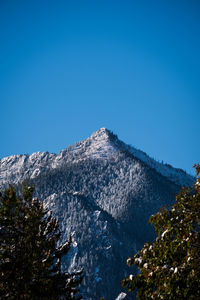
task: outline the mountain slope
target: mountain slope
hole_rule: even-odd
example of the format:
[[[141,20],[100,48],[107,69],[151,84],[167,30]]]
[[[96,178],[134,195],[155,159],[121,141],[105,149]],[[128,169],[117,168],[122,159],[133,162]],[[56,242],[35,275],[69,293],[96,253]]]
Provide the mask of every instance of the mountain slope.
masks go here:
[[[110,300],[115,299],[121,290],[120,281],[129,271],[126,265],[126,259],[142,246],[144,242],[153,239],[154,235],[153,230],[147,222],[150,215],[154,213],[163,205],[169,206],[175,199],[175,195],[180,189],[181,185],[191,185],[194,179],[183,171],[167,165],[160,164],[149,157],[143,152],[125,144],[107,129],[103,128],[92,134],[89,138],[74,145],[62,151],[57,155],[46,152],[29,155],[18,155],[2,159],[0,163],[0,187],[5,188],[8,182],[17,184],[26,178],[35,185],[35,193],[54,213],[58,217],[64,240],[73,232],[74,243],[70,256],[63,261],[63,267],[76,268],[84,267],[85,275],[82,291],[85,299],[99,299],[101,295]]]

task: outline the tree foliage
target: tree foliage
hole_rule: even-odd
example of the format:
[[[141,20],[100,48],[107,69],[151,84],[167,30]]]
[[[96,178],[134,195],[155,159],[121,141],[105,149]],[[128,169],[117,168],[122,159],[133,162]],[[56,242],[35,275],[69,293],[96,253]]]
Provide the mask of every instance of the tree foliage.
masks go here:
[[[133,258],[128,258],[127,263],[129,266],[136,265],[139,269],[138,275],[130,275],[122,281],[122,286],[132,292],[136,290],[138,299],[182,299],[200,299],[200,165],[196,165],[197,179],[193,187],[184,188],[176,198],[176,203],[168,210],[164,207],[156,214],[150,217],[150,223],[154,225],[157,236],[156,240],[152,243],[146,243],[143,248],[135,254]]]
[[[0,298],[12,300],[17,299],[55,299],[80,299],[78,287],[82,279],[82,272],[70,273],[62,272],[61,267],[61,259],[68,251],[72,242],[71,239],[59,247],[57,246],[61,235],[57,219],[52,216],[51,212],[49,212],[37,198],[33,198],[33,187],[27,187],[24,183],[23,188],[23,194],[21,197],[17,196],[15,189],[11,186],[0,196]]]

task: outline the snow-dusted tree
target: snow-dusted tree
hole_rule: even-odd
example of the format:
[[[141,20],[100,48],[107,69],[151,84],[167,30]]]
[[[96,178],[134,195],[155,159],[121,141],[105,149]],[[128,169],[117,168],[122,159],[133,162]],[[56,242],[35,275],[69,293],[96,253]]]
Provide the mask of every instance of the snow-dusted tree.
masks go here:
[[[164,299],[168,300],[187,299],[200,299],[200,166],[196,164],[197,180],[193,187],[188,188],[184,188],[176,198],[176,202],[169,211],[163,207],[156,215],[151,216],[150,221],[154,226],[157,236],[156,240],[152,244],[146,243],[142,249],[126,262],[130,266],[134,265],[138,266],[140,272],[136,275],[131,275],[122,281],[122,285],[130,291],[137,291],[137,299]]]
[[[23,188],[23,194],[20,198],[16,194],[15,190],[11,185],[0,197],[0,299],[7,299],[11,300],[18,299],[39,299],[81,299],[79,292],[78,287],[82,279],[82,272],[78,272],[71,274],[61,271],[61,258],[69,251],[71,240],[62,245],[57,247],[61,234],[59,230],[58,222],[37,198],[33,198],[33,188],[27,187],[24,183]]]

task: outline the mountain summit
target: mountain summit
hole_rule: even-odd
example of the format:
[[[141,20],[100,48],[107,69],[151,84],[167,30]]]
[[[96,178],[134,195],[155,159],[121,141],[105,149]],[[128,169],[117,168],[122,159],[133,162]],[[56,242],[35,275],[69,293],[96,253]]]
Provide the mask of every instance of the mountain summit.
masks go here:
[[[62,262],[63,266],[71,271],[84,267],[85,277],[82,288],[83,300],[92,300],[104,297],[111,300],[116,298],[121,291],[120,282],[130,271],[126,265],[126,259],[134,254],[136,250],[142,247],[144,242],[151,241],[154,237],[154,231],[148,223],[149,216],[157,212],[163,205],[168,206],[174,202],[175,196],[179,191],[182,185],[191,185],[195,179],[180,169],[176,169],[168,165],[157,162],[141,151],[120,141],[117,136],[106,128],[102,128],[92,134],[89,138],[69,147],[58,154],[52,154],[48,152],[37,152],[30,155],[16,155],[4,158],[0,162],[0,188],[4,189],[9,183],[18,184],[25,179],[35,186],[35,195],[44,202],[46,206],[53,211],[54,215],[58,218],[63,235],[63,241],[69,238],[69,234],[73,235],[73,246],[68,257]]]
[[[112,140],[114,136],[109,130],[105,128],[102,128],[97,131],[93,133],[90,137],[83,141],[79,143],[77,143],[73,148],[72,146],[72,150],[73,152],[78,154],[79,153],[83,154],[84,151],[84,153],[83,157],[88,157],[96,159],[108,159],[112,157],[116,154],[116,150],[114,145],[112,142]]]

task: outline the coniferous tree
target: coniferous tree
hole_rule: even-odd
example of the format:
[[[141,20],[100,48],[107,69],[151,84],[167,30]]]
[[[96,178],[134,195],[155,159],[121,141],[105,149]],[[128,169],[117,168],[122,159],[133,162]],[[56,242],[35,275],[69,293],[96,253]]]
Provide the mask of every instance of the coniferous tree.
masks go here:
[[[169,211],[163,207],[157,214],[150,217],[150,221],[154,226],[157,236],[156,240],[152,244],[146,243],[143,248],[135,254],[133,258],[129,258],[127,261],[128,266],[136,265],[140,272],[136,275],[130,275],[122,281],[122,286],[126,288],[131,292],[137,290],[137,299],[144,299],[185,300],[200,299],[200,167],[199,165],[196,166],[197,180],[193,187],[188,188],[184,188],[176,198],[176,202]]]
[[[17,196],[15,190],[11,185],[0,197],[0,299],[7,299],[11,300],[22,299],[33,300],[46,299],[63,299],[67,300],[78,299],[82,299],[79,293],[78,287],[82,279],[82,271],[71,273],[61,271],[61,259],[68,251],[72,242],[71,239],[59,247],[57,245],[61,235],[57,219],[53,217],[51,212],[44,208],[43,204],[36,198],[33,198],[33,187],[28,187],[24,184],[22,197]]]

